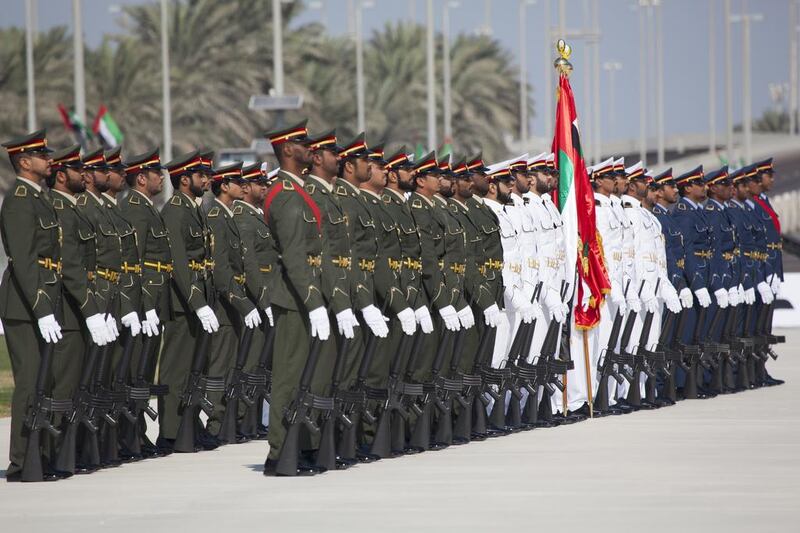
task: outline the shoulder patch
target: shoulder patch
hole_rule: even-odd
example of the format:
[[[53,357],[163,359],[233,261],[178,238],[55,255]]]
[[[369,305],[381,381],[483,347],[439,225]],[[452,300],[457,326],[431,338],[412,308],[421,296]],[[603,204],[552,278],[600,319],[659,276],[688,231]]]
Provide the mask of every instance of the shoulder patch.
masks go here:
[[[180,197],[174,194],[170,200],[170,204],[173,205],[179,206],[182,203]]]
[[[288,190],[294,190],[294,184],[292,180],[286,178],[282,180],[283,189]]]
[[[27,195],[27,187],[24,185],[18,185],[15,190],[14,195],[16,197],[26,197]]]
[[[342,196],[348,196],[348,192],[346,188],[342,185],[338,185],[334,190],[335,194]]]
[[[53,205],[54,209],[60,210],[64,210],[64,205],[63,200],[57,198],[53,200]]]
[[[381,197],[381,199],[384,203],[389,204],[391,201],[391,199],[389,195],[387,194],[383,194]]]
[[[138,195],[129,194],[128,201],[129,204],[138,205],[141,203],[139,198]]]
[[[687,210],[687,208],[685,204],[683,203],[678,203],[677,208],[679,210]]]
[[[314,194],[316,187],[314,184],[310,183],[307,183],[304,185],[304,189],[310,194]]]
[[[88,197],[87,199],[86,193],[81,195],[76,198],[76,205],[81,206],[86,206]]]
[[[413,208],[419,209],[423,208],[423,204],[421,200],[418,198],[412,199],[411,206]]]
[[[712,211],[716,210],[715,209],[714,206],[710,203],[705,206],[705,210]]]
[[[209,210],[209,211],[207,215],[209,217],[215,217],[219,216],[220,211],[219,207],[215,206]]]
[[[233,209],[233,214],[235,215],[242,214],[244,211],[242,206],[240,205],[235,205]]]

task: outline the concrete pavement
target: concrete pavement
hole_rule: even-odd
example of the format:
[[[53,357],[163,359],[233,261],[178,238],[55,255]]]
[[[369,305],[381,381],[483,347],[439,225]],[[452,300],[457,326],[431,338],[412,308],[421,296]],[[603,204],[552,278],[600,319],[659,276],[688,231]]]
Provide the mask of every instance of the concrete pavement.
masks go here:
[[[787,384],[709,400],[685,401],[668,409],[593,420],[571,426],[544,429],[421,455],[389,460],[310,478],[280,479],[263,477],[260,472],[268,447],[261,441],[191,455],[174,455],[53,483],[28,485],[0,483],[0,523],[3,531],[47,532],[134,531],[252,531],[399,532],[528,530],[596,533],[606,531],[624,532],[797,531],[800,526],[800,345],[800,331],[789,331],[787,344],[778,349],[782,357],[768,365],[773,375],[787,379]],[[8,450],[8,419],[0,420],[0,449]]]

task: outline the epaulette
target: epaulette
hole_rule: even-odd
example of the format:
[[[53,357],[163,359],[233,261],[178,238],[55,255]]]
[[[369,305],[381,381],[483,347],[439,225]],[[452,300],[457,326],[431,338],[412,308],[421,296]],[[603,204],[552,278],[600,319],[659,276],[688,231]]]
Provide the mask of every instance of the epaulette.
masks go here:
[[[128,203],[131,204],[136,205],[140,205],[140,200],[138,196],[139,195],[130,194],[128,198]]]
[[[705,210],[712,211],[716,210],[715,209],[713,204],[710,203],[705,206]]]
[[[456,205],[452,204],[448,204],[447,207],[452,213],[457,214],[459,213],[459,207]]]
[[[388,194],[382,194],[381,196],[381,200],[386,204],[387,204],[391,203],[391,199]]]
[[[173,195],[171,199],[170,200],[170,204],[178,206],[182,204],[180,197],[177,195]]]
[[[294,184],[291,179],[285,178],[281,181],[284,190],[294,190]]]
[[[677,209],[682,210],[687,210],[687,208],[685,204],[683,203],[678,203],[677,208]]]
[[[316,187],[314,184],[310,183],[306,183],[304,186],[305,190],[310,194],[314,194]]]
[[[54,209],[60,210],[64,210],[64,205],[63,200],[59,199],[54,199],[53,201],[53,205]]]
[[[26,197],[27,195],[27,187],[24,185],[18,185],[15,190],[14,195],[16,197]]]
[[[600,206],[602,205],[600,201],[596,199],[595,200],[595,206]]]
[[[235,205],[233,209],[233,214],[237,215],[243,213],[243,207],[240,205]]]
[[[419,209],[423,208],[423,204],[421,200],[418,198],[412,199],[411,206],[413,208]]]
[[[87,197],[85,193],[77,197],[76,201],[76,205],[82,206],[82,207],[86,205],[87,203]]]
[[[219,215],[220,211],[219,207],[215,206],[209,210],[209,211],[207,215],[209,217],[216,217]]]
[[[348,192],[346,188],[342,185],[338,185],[334,190],[335,194],[342,196],[348,196]]]

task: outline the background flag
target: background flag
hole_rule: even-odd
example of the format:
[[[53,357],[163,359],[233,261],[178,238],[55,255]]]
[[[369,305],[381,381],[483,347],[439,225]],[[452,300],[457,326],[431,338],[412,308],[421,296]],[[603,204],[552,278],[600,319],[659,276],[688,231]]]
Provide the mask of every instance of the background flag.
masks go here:
[[[92,130],[97,137],[102,141],[105,149],[113,148],[121,144],[123,140],[123,135],[117,124],[112,117],[105,106],[101,104],[92,126]]]
[[[579,279],[573,314],[577,329],[591,329],[599,323],[601,305],[610,288],[607,270],[599,244],[596,226],[594,193],[589,181],[580,144],[574,96],[568,77],[562,73],[560,77],[556,115],[555,133],[552,146],[560,176],[555,195],[555,201],[562,214],[566,239],[567,266],[576,264]],[[584,310],[582,303],[588,300],[588,307]]]
[[[62,104],[58,104],[58,109],[65,127],[73,136],[77,144],[80,144],[83,150],[88,149],[89,142],[93,140],[93,136],[91,132],[80,120],[72,110],[68,111]]]

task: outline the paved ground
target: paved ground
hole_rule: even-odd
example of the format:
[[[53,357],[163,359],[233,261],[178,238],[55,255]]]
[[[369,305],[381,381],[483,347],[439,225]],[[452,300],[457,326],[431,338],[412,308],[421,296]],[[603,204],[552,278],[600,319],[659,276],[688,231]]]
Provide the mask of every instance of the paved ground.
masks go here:
[[[771,364],[772,374],[788,379],[787,385],[703,401],[683,402],[669,409],[590,421],[572,426],[536,431],[416,456],[386,461],[311,478],[279,479],[262,477],[260,470],[267,450],[265,443],[255,442],[196,455],[175,455],[55,483],[32,485],[0,483],[0,513],[3,531],[47,532],[128,531],[344,531],[496,531],[513,527],[543,531],[586,532],[797,531],[800,523],[800,413],[797,398],[800,394],[800,346],[800,331],[792,331],[778,361]],[[0,420],[0,448],[7,449],[8,419]]]

